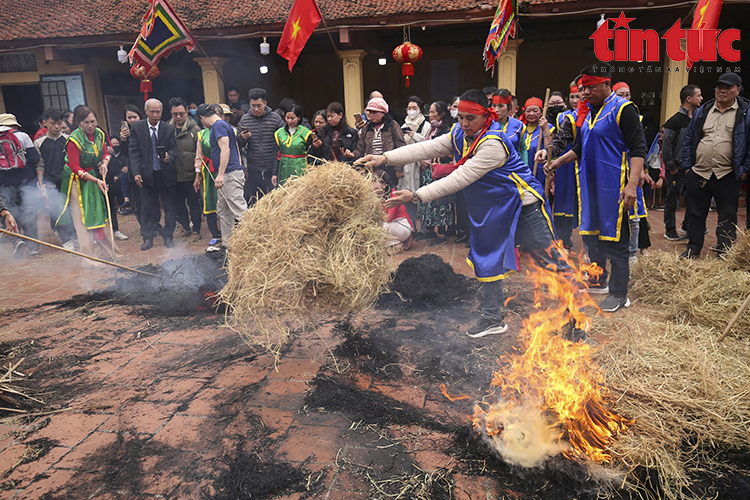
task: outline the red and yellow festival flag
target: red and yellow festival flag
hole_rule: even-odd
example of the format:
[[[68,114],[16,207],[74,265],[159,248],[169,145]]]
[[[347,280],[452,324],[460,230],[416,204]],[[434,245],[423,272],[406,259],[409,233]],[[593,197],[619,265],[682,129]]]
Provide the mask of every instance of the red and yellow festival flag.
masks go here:
[[[485,70],[492,70],[494,75],[494,68],[497,58],[505,47],[509,36],[516,37],[517,9],[517,0],[500,0],[495,16],[491,24],[489,32],[484,49]]]
[[[695,30],[702,29],[708,29],[712,30],[717,29],[721,8],[724,0],[699,0],[695,8],[692,25],[691,28]],[[686,61],[686,67],[689,71],[693,65],[693,61],[688,58]],[[699,40],[702,42],[702,36]]]
[[[143,19],[143,25],[139,35],[128,55],[131,63],[136,62],[144,67],[145,74],[149,74],[151,67],[156,66],[159,60],[175,50],[185,47],[191,52],[197,43],[187,27],[180,20],[166,0],[150,0],[150,7]]]
[[[323,17],[315,0],[295,0],[285,26],[278,46],[277,53],[289,61],[288,65],[290,73],[296,61],[308,40]]]

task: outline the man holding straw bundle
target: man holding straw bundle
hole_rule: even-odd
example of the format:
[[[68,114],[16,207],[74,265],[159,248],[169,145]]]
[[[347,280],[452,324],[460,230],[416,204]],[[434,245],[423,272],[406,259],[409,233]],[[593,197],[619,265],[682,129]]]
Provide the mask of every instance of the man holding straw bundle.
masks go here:
[[[433,139],[399,148],[380,155],[369,155],[355,162],[373,168],[387,164],[401,165],[431,158],[453,155],[458,168],[449,175],[413,192],[405,190],[397,191],[383,204],[387,209],[408,202],[428,202],[448,195],[463,189],[466,194],[471,229],[470,233],[471,245],[468,261],[483,284],[483,303],[480,317],[466,333],[473,338],[506,332],[508,327],[503,320],[503,299],[502,280],[518,269],[516,243],[542,263],[555,265],[560,271],[569,268],[557,252],[550,209],[543,195],[543,188],[516,151],[506,134],[502,132],[493,108],[488,109],[488,101],[482,91],[471,89],[461,96],[458,111],[458,124],[454,125],[450,133]]]

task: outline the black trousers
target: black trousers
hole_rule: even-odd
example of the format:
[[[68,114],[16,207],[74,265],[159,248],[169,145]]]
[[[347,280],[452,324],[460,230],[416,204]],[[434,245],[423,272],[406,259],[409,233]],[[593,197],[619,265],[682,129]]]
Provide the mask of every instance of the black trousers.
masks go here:
[[[272,173],[270,170],[266,171],[260,171],[248,170],[246,174],[244,190],[244,197],[249,206],[252,206],[266,194],[272,190],[273,186],[271,182]]]
[[[202,220],[201,196],[194,189],[192,180],[183,182],[178,182],[175,188],[175,199],[176,221],[186,230],[190,230],[190,223],[192,220],[194,232],[200,233]]]
[[[141,234],[144,240],[153,239],[155,235],[155,224],[161,220],[160,197],[164,208],[165,221],[163,235],[165,241],[172,239],[176,223],[175,210],[175,186],[167,186],[165,182],[161,171],[153,171],[153,184],[151,187],[143,186],[141,188],[142,213],[141,220]]]
[[[207,225],[211,234],[212,238],[221,239],[221,233],[218,227],[218,220],[217,213],[206,214]]]
[[[462,189],[456,193],[456,203],[455,207],[456,215],[456,229],[459,231],[470,231],[470,226],[467,207],[465,194]]]
[[[732,172],[719,179],[713,174],[708,181],[691,170],[687,171],[687,192],[690,199],[689,223],[688,232],[689,239],[687,247],[696,254],[700,253],[704,243],[706,220],[710,210],[711,198],[715,198],[718,217],[716,233],[718,249],[728,249],[736,238],[736,231],[739,195],[741,183]]]
[[[666,171],[667,191],[664,207],[664,222],[666,231],[676,230],[676,219],[675,215],[678,207],[680,195],[685,194],[686,215],[682,224],[682,229],[687,231],[689,224],[688,218],[689,208],[689,197],[686,191],[686,173],[682,170],[678,170],[677,174],[672,174]]]
[[[598,278],[600,283],[606,284],[608,273],[609,275],[609,294],[619,298],[626,298],[628,293],[629,269],[629,256],[630,226],[627,214],[622,217],[622,223],[620,229],[620,239],[616,241],[599,240],[598,235],[582,235],[583,241],[589,255],[589,259],[603,269],[603,274]],[[611,265],[611,273],[607,272],[607,259]]]
[[[558,216],[554,216],[554,223],[558,238],[562,241],[564,248],[571,249],[573,245],[572,240],[573,227],[574,217]]]

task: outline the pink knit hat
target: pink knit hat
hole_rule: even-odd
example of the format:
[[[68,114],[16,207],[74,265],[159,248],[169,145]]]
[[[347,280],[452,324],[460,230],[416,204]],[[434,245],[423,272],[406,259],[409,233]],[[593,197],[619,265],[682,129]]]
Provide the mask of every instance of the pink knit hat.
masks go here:
[[[389,107],[386,101],[382,98],[377,97],[369,100],[365,109],[370,111],[388,113]]]

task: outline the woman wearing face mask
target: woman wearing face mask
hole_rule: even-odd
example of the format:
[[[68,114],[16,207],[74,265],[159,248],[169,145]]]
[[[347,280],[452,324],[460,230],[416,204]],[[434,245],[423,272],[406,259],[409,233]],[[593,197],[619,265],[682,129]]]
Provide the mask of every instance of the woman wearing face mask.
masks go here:
[[[551,124],[557,123],[556,119],[559,114],[566,110],[564,97],[562,93],[558,91],[553,91],[550,95],[548,103],[547,113],[546,117],[548,122]]]
[[[436,246],[446,243],[446,236],[449,230],[452,230],[455,223],[455,206],[456,198],[454,194],[426,203],[419,203],[418,212],[422,228],[416,239],[435,238],[430,242],[430,246]],[[436,101],[430,106],[429,115],[431,127],[424,140],[430,140],[450,132],[453,123],[446,103],[442,101]],[[447,165],[453,163],[450,156],[422,162],[422,167],[420,187],[432,183],[435,179],[434,165],[439,164]]]
[[[454,123],[457,121],[458,115],[458,109],[460,98],[459,96],[454,96],[449,107],[450,115]]]
[[[302,116],[302,109],[300,105],[294,104],[284,109],[286,125],[275,132],[274,136],[279,149],[279,161],[277,169],[272,174],[271,181],[274,186],[283,185],[287,179],[293,176],[300,176],[305,173],[307,165],[307,149],[312,143],[312,132],[306,127],[300,124]]]
[[[406,111],[407,116],[402,127],[406,144],[413,144],[423,141],[430,129],[430,123],[423,114],[424,104],[421,98],[417,96],[411,96],[408,100]],[[408,164],[403,166],[403,176],[398,181],[397,188],[401,190],[405,189],[413,191],[420,187],[420,176],[421,166],[419,162]],[[407,204],[406,209],[412,220],[417,220],[417,206],[414,204]]]

